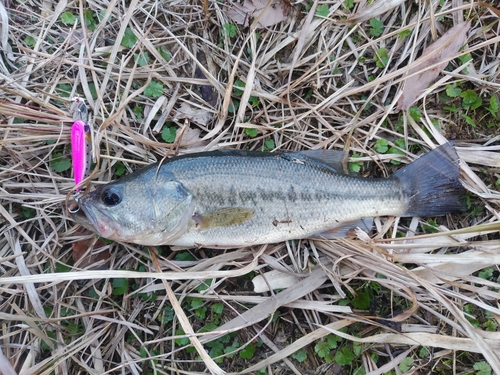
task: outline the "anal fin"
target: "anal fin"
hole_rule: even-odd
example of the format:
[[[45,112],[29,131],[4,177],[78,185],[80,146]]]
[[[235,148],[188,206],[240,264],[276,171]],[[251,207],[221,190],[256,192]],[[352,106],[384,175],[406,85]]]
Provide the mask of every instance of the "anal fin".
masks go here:
[[[326,231],[318,233],[309,238],[316,239],[328,239],[343,238],[353,236],[355,228],[359,228],[367,232],[371,231],[373,224],[373,218],[363,218],[359,220],[346,222],[336,227]]]

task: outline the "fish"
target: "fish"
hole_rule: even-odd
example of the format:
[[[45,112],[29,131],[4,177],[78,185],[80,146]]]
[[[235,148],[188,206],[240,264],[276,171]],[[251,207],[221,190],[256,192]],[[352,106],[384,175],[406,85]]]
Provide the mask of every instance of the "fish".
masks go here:
[[[349,236],[355,228],[371,230],[373,217],[383,216],[418,217],[443,215],[464,210],[464,189],[459,179],[460,172],[458,155],[451,143],[445,143],[417,159],[388,178],[364,178],[343,173],[342,164],[343,153],[331,150],[315,150],[277,153],[230,150],[211,151],[177,156],[146,167],[80,196],[70,204],[69,212],[74,220],[105,238],[144,245],[168,245],[184,247],[234,248],[299,239],[329,239]]]

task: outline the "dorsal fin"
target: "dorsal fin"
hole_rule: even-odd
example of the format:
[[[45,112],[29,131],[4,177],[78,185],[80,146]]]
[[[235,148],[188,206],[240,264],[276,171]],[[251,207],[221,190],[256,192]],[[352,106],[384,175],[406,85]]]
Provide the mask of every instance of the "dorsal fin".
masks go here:
[[[290,153],[308,158],[313,160],[327,165],[334,169],[336,173],[345,174],[343,166],[343,162],[346,155],[346,152],[338,150],[307,150]]]

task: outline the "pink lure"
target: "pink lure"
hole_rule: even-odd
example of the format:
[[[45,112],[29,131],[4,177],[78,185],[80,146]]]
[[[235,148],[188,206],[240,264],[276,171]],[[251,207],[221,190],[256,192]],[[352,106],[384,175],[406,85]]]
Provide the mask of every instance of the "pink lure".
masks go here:
[[[71,131],[72,160],[75,184],[77,185],[85,178],[89,175],[91,164],[91,145],[90,128],[88,124],[80,120],[78,120],[73,123]],[[81,190],[78,187],[77,191]]]

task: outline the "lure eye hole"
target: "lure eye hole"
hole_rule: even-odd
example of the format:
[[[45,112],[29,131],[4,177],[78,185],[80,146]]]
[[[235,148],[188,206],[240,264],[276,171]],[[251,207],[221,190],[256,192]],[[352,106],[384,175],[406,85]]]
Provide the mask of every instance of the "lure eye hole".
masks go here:
[[[110,206],[115,206],[119,204],[121,202],[122,198],[120,194],[116,190],[112,189],[107,189],[102,193],[101,198],[102,201],[105,205]]]
[[[68,211],[72,214],[73,214],[77,213],[80,209],[80,208],[79,204],[75,201],[70,201],[68,205]]]

